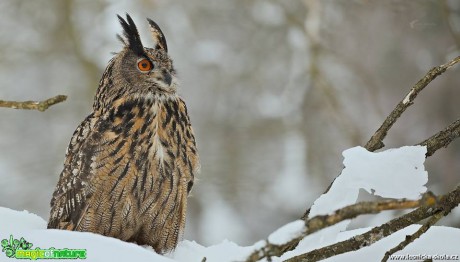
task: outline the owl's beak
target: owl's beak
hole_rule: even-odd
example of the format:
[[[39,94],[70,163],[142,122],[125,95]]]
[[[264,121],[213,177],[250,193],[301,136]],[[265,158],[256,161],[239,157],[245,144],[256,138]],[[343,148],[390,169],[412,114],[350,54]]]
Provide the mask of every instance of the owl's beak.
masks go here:
[[[150,80],[152,84],[155,84],[156,88],[161,91],[166,92],[175,92],[176,88],[176,84],[175,76],[171,74],[168,70],[164,69],[160,69],[162,70],[154,70]]]
[[[172,77],[170,73],[165,70],[162,72],[163,80],[168,86],[171,86],[172,81]]]

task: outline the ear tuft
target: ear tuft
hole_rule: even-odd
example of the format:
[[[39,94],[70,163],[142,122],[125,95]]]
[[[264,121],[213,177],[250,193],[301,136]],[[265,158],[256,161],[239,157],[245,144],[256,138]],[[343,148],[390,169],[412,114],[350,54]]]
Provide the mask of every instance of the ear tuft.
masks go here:
[[[137,28],[134,22],[131,17],[127,13],[126,15],[126,20],[125,20],[119,15],[117,15],[118,18],[120,23],[123,28],[123,34],[124,38],[123,38],[118,35],[118,38],[123,42],[125,46],[132,50],[133,52],[139,56],[145,55],[144,54],[144,48],[141,41]]]
[[[147,19],[147,20],[149,24],[152,37],[156,44],[157,45],[153,48],[156,49],[163,49],[167,54],[168,50],[166,40],[163,33],[158,25],[152,20],[148,18]]]

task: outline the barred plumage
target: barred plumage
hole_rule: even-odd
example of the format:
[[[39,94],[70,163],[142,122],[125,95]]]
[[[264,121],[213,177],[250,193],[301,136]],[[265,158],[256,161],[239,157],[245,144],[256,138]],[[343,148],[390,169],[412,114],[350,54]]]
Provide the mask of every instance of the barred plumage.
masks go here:
[[[96,94],[92,112],[80,125],[74,133],[67,150],[64,166],[51,201],[51,209],[48,227],[68,230],[87,231],[118,238],[123,240],[152,246],[157,252],[162,253],[172,250],[176,245],[184,228],[188,194],[192,187],[195,175],[199,168],[199,161],[193,132],[185,103],[177,94],[177,83],[176,74],[168,55],[165,38],[156,23],[149,20],[153,37],[157,44],[154,48],[143,48],[136,26],[128,14],[126,21],[119,16],[120,22],[124,30],[124,48],[109,63],[100,82]]]

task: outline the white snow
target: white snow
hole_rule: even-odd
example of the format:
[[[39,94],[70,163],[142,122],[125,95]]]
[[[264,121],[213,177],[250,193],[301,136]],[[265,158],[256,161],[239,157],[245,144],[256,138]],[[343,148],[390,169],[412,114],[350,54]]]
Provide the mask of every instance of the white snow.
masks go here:
[[[328,193],[323,195],[315,201],[310,213],[310,218],[317,215],[329,214],[333,211],[351,204],[354,204],[358,196],[360,189],[364,189],[370,193],[387,198],[399,198],[418,199],[426,190],[425,184],[428,180],[427,172],[424,169],[424,164],[426,151],[426,147],[418,146],[408,146],[397,149],[391,149],[381,152],[376,153],[370,152],[361,147],[354,147],[343,152],[345,169],[343,169],[342,173],[334,182]]]
[[[285,243],[293,239],[294,238],[298,237],[304,228],[304,221],[302,220],[297,220],[295,221],[287,224],[278,229],[269,236],[268,240],[271,244],[275,244],[280,245]]]
[[[398,198],[419,199],[421,195],[426,191],[425,185],[428,180],[428,175],[424,168],[425,155],[427,151],[426,146],[407,146],[397,149],[391,149],[377,153],[372,153],[361,147],[357,147],[343,151],[345,168],[342,176],[349,180],[347,182],[350,188],[359,187],[371,193],[375,190],[374,194],[382,197],[391,198]]]
[[[309,218],[319,215],[329,214],[336,210],[355,203],[358,197],[360,189],[364,189],[370,193],[380,196],[390,198],[400,198],[417,199],[426,189],[425,184],[428,179],[423,164],[425,160],[426,147],[418,146],[407,146],[397,149],[391,149],[377,153],[369,152],[365,149],[361,147],[354,147],[343,152],[345,167],[339,177],[335,179],[328,193],[321,196],[315,201],[310,211]],[[351,221],[343,221],[333,226],[323,230],[304,239],[302,243],[307,249],[312,250],[318,247],[334,243],[338,234],[346,229]]]
[[[46,228],[46,222],[40,217],[34,214],[32,214],[27,211],[14,211],[10,209],[4,207],[0,207],[0,233],[4,232],[15,231],[25,231],[29,230]]]
[[[33,245],[32,249],[39,247],[43,249],[54,248],[87,249],[87,261],[178,261],[182,262],[201,261],[205,258],[207,262],[244,261],[248,255],[265,244],[264,239],[251,246],[243,247],[229,240],[224,240],[220,243],[206,247],[193,241],[185,240],[179,243],[175,251],[164,256],[156,254],[151,247],[142,246],[91,233],[46,229],[46,221],[39,217],[26,211],[16,211],[6,208],[0,207],[0,240],[9,239],[10,235],[17,239],[23,237]],[[313,206],[310,215],[327,214],[338,208],[355,203],[359,190],[364,189],[377,195],[396,198],[418,198],[426,189],[427,174],[423,166],[426,147],[405,147],[371,154],[361,147],[356,147],[343,152],[345,168],[342,173],[336,180],[328,193],[320,197]],[[460,246],[457,241],[460,237],[460,229],[438,226],[434,226],[420,238],[398,253],[402,255],[460,255]],[[358,234],[366,232],[369,228],[345,231],[349,221],[344,221],[332,227],[315,233],[302,240],[295,250],[285,253],[281,258],[271,258],[275,261],[281,261],[294,256],[305,253],[315,248],[345,240]],[[413,225],[360,250],[336,256],[326,261],[370,261],[381,260],[385,252],[396,245],[418,229],[420,225]],[[299,235],[304,229],[304,222],[299,220],[287,224],[268,236],[268,241],[273,244],[281,244]],[[0,251],[0,261],[13,261],[4,254]]]
[[[127,243],[120,240],[91,233],[46,229],[46,221],[34,214],[24,211],[15,211],[4,207],[0,207],[0,239],[9,239],[11,234],[16,239],[23,237],[29,242],[33,244],[32,249],[39,247],[42,249],[47,249],[53,247],[59,249],[67,248],[70,249],[87,249],[88,261],[107,261],[107,259],[115,261],[129,261],[134,257],[141,259],[137,261],[145,260],[156,261],[174,261],[174,260],[166,258],[137,245],[131,243]],[[13,261],[6,257],[4,253],[0,253],[0,261]]]
[[[414,89],[412,89],[406,96],[403,100],[403,104],[406,104],[410,102],[410,98],[413,93],[414,93]]]
[[[201,261],[206,256],[206,262],[233,261],[244,261],[247,257],[255,248],[251,246],[249,247],[242,247],[228,240],[225,240],[218,244],[207,247],[202,246],[193,241],[184,240],[180,243],[174,253],[171,257],[180,262]],[[260,242],[254,246],[262,247],[262,243]]]

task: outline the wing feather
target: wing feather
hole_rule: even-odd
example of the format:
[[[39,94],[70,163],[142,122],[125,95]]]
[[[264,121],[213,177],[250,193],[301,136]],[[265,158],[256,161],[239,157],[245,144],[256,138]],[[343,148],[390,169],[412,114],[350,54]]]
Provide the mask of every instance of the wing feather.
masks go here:
[[[94,193],[95,184],[92,180],[96,173],[95,170],[108,166],[110,158],[102,159],[96,159],[101,153],[113,147],[109,142],[117,137],[108,133],[113,123],[107,119],[95,116],[93,112],[79,126],[74,133],[67,149],[63,171],[61,173],[51,201],[51,210],[48,228],[62,228],[72,230],[86,211],[87,199]]]

